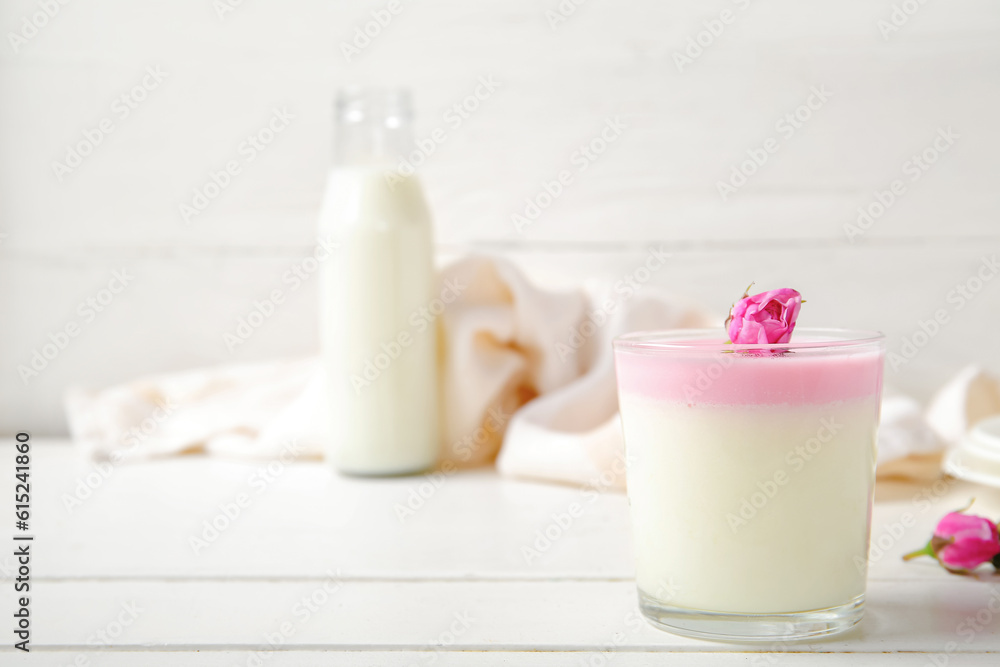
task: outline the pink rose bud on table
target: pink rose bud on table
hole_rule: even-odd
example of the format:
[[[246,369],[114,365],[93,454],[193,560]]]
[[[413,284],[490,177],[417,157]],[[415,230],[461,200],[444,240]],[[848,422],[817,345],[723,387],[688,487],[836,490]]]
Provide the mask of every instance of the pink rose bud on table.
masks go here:
[[[801,294],[794,289],[784,288],[764,292],[751,296],[747,294],[733,306],[726,324],[730,340],[733,344],[779,344],[789,342],[802,302]]]
[[[905,555],[902,559],[907,560],[923,555],[927,555],[936,558],[941,565],[953,573],[965,574],[984,563],[992,562],[996,565],[1000,549],[1000,542],[997,525],[988,519],[980,516],[963,514],[964,509],[944,516],[935,528],[933,537],[924,548]]]

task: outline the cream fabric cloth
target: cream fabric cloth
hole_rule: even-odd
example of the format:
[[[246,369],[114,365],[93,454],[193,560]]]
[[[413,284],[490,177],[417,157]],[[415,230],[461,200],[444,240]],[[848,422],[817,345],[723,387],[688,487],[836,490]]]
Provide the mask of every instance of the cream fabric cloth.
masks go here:
[[[713,326],[722,321],[678,299],[665,299],[647,286],[632,292],[607,286],[598,290],[553,292],[532,285],[512,264],[496,258],[472,257],[445,268],[440,278],[459,288],[460,294],[440,318],[443,347],[442,377],[445,412],[443,457],[465,467],[495,461],[502,474],[578,484],[607,486],[598,478],[623,457],[610,340],[629,330]],[[75,441],[93,457],[117,460],[195,452],[238,457],[274,457],[293,441],[303,456],[322,457],[324,436],[324,385],[318,358],[239,365],[152,376],[98,391],[74,390],[66,399],[70,428]],[[880,437],[880,463],[941,448],[941,439],[927,425],[919,405],[910,398],[886,393]],[[621,487],[621,475],[609,475],[612,485]]]
[[[956,445],[976,423],[994,415],[1000,414],[1000,383],[997,378],[975,364],[965,368],[939,391],[931,403],[927,412],[928,423],[940,439],[950,445]]]

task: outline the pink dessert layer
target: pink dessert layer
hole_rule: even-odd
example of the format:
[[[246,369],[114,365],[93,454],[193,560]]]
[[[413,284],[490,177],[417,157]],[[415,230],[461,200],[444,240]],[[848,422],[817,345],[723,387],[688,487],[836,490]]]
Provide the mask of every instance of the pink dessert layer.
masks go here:
[[[881,392],[883,355],[877,351],[842,352],[831,355],[810,354],[808,350],[766,355],[752,355],[739,352],[689,351],[655,353],[619,349],[614,353],[619,390],[623,394],[638,395],[646,398],[690,405],[814,405],[869,397]]]

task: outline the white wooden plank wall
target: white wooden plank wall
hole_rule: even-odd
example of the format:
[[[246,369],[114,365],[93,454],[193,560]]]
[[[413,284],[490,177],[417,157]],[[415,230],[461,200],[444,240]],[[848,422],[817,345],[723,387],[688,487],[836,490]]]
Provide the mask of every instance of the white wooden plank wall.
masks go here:
[[[1000,5],[989,0],[847,0],[843,2],[588,0],[552,26],[558,0],[400,1],[400,12],[348,63],[340,47],[389,2],[245,1],[220,17],[212,0],[76,1],[66,3],[34,33],[23,21],[43,23],[39,1],[5,0],[0,7],[0,421],[0,431],[65,432],[61,397],[68,384],[105,385],[147,372],[316,352],[315,282],[308,281],[234,354],[221,339],[309,248],[330,147],[330,104],[334,87],[351,82],[410,85],[416,93],[418,137],[442,126],[448,135],[420,167],[437,219],[442,261],[471,249],[504,253],[549,285],[571,285],[616,277],[633,269],[651,243],[672,249],[675,261],[654,276],[650,287],[689,296],[723,310],[751,278],[765,286],[796,285],[810,300],[801,323],[882,328],[895,350],[940,308],[951,321],[890,381],[923,397],[966,362],[980,361],[1000,371],[1000,349],[995,345],[1000,280],[988,282],[962,309],[948,295],[1000,247]],[[242,172],[187,226],[177,210],[230,159],[242,160]],[[54,334],[75,321],[81,330],[41,374],[25,383],[16,371]],[[510,222],[562,169],[571,171],[572,183],[521,233]],[[247,136],[265,127],[277,107],[295,116],[251,162],[239,148]],[[135,278],[90,322],[77,309],[123,268]],[[112,130],[61,181],[52,166],[104,121]],[[766,145],[777,150],[723,202],[716,184]],[[863,235],[849,240],[844,228],[899,180],[893,202]],[[585,171],[577,150],[615,119],[625,126]],[[444,115],[474,91],[482,77],[499,83],[456,128]],[[707,46],[679,71],[674,57],[713,26],[718,35],[700,37]],[[164,73],[133,94],[150,69]],[[935,162],[923,170],[912,158],[924,153]]]

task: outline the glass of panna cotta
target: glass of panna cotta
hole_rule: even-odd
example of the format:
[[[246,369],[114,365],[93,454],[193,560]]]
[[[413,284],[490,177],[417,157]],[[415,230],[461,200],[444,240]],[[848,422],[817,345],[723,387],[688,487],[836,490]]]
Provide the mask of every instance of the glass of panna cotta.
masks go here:
[[[678,634],[730,640],[796,639],[840,632],[858,623],[863,615],[884,353],[883,335],[875,332],[796,329],[794,342],[782,344],[729,344],[723,330],[680,330],[632,333],[614,341],[619,400],[627,457],[627,478],[641,611],[652,624]]]

